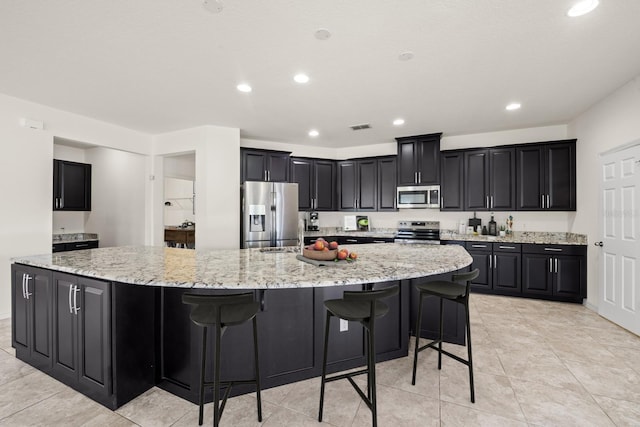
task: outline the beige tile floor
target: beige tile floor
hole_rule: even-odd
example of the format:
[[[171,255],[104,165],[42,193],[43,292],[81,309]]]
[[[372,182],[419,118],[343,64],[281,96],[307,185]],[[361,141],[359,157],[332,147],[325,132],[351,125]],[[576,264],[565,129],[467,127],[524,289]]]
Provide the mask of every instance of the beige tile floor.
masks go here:
[[[640,337],[627,332],[580,305],[473,294],[471,300],[472,333],[475,359],[476,404],[469,403],[467,368],[445,357],[442,371],[437,370],[435,353],[421,352],[416,386],[410,386],[412,356],[378,364],[379,425],[383,427],[436,426],[640,426]],[[197,426],[197,406],[155,387],[116,411],[109,410],[17,360],[10,345],[10,320],[0,320],[0,426]],[[316,418],[319,393],[319,379],[310,380],[266,390],[263,394],[263,426],[318,426]],[[370,412],[345,380],[327,384],[324,426],[367,426],[371,424]],[[256,419],[254,394],[230,399],[222,420],[224,426],[260,426]],[[212,424],[212,405],[208,404],[205,413],[205,425]],[[449,350],[464,355],[465,347],[449,345]]]

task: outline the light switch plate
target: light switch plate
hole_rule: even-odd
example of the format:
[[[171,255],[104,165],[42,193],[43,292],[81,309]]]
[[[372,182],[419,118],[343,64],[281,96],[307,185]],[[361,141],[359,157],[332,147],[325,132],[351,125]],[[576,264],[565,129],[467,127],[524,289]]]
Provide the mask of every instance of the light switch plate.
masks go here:
[[[340,320],[340,332],[343,332],[348,331],[348,326],[349,322],[347,320],[341,319]]]

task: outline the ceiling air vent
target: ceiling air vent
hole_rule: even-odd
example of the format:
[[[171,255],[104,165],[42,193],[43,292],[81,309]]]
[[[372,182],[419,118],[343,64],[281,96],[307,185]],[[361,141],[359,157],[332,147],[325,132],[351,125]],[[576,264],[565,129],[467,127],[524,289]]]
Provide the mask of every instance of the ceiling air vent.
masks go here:
[[[354,131],[362,130],[371,128],[370,124],[366,123],[362,124],[359,124],[350,126],[350,128]]]

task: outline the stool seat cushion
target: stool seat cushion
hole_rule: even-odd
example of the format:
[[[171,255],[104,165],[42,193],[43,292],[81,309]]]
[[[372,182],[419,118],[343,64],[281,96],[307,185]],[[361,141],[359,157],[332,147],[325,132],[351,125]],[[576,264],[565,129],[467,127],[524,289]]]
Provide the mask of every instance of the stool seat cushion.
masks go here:
[[[363,300],[337,299],[324,301],[324,304],[328,311],[340,318],[352,321],[362,321],[371,317],[370,308],[371,310],[371,305],[369,301]],[[376,301],[375,304],[375,316],[380,317],[385,315],[389,311],[389,307],[384,302]]]
[[[258,302],[251,302],[247,303],[218,306],[221,311],[221,326],[232,326],[241,324],[253,318],[259,310],[260,306]],[[202,303],[194,307],[190,315],[191,320],[200,326],[212,326],[216,324],[216,313],[217,307],[211,304]]]
[[[462,284],[449,281],[433,281],[415,285],[417,286],[415,287],[421,292],[448,299],[455,299],[464,296],[466,292],[466,286]]]

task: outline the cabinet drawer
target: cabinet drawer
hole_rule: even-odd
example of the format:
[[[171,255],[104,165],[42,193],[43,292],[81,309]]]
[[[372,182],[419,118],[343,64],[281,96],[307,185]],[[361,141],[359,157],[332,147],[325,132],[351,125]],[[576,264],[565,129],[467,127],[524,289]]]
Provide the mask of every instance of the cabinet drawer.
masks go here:
[[[586,246],[582,245],[555,245],[551,244],[549,245],[541,244],[522,244],[522,252],[525,253],[544,254],[549,255],[557,255],[561,254],[566,255],[577,255],[586,256]]]
[[[61,252],[66,250],[66,244],[64,243],[55,243],[57,244],[52,244],[52,251],[53,253],[57,252]]]
[[[96,240],[97,241],[83,241],[68,243],[65,244],[65,251],[69,251],[85,249],[98,248],[99,244],[100,243]]]
[[[489,253],[492,249],[492,243],[475,241],[470,241],[466,242],[465,247],[467,250],[478,251],[489,251]]]
[[[522,248],[522,244],[514,243],[507,243],[502,242],[498,243],[493,243],[493,251],[496,252],[503,252],[520,253]]]

